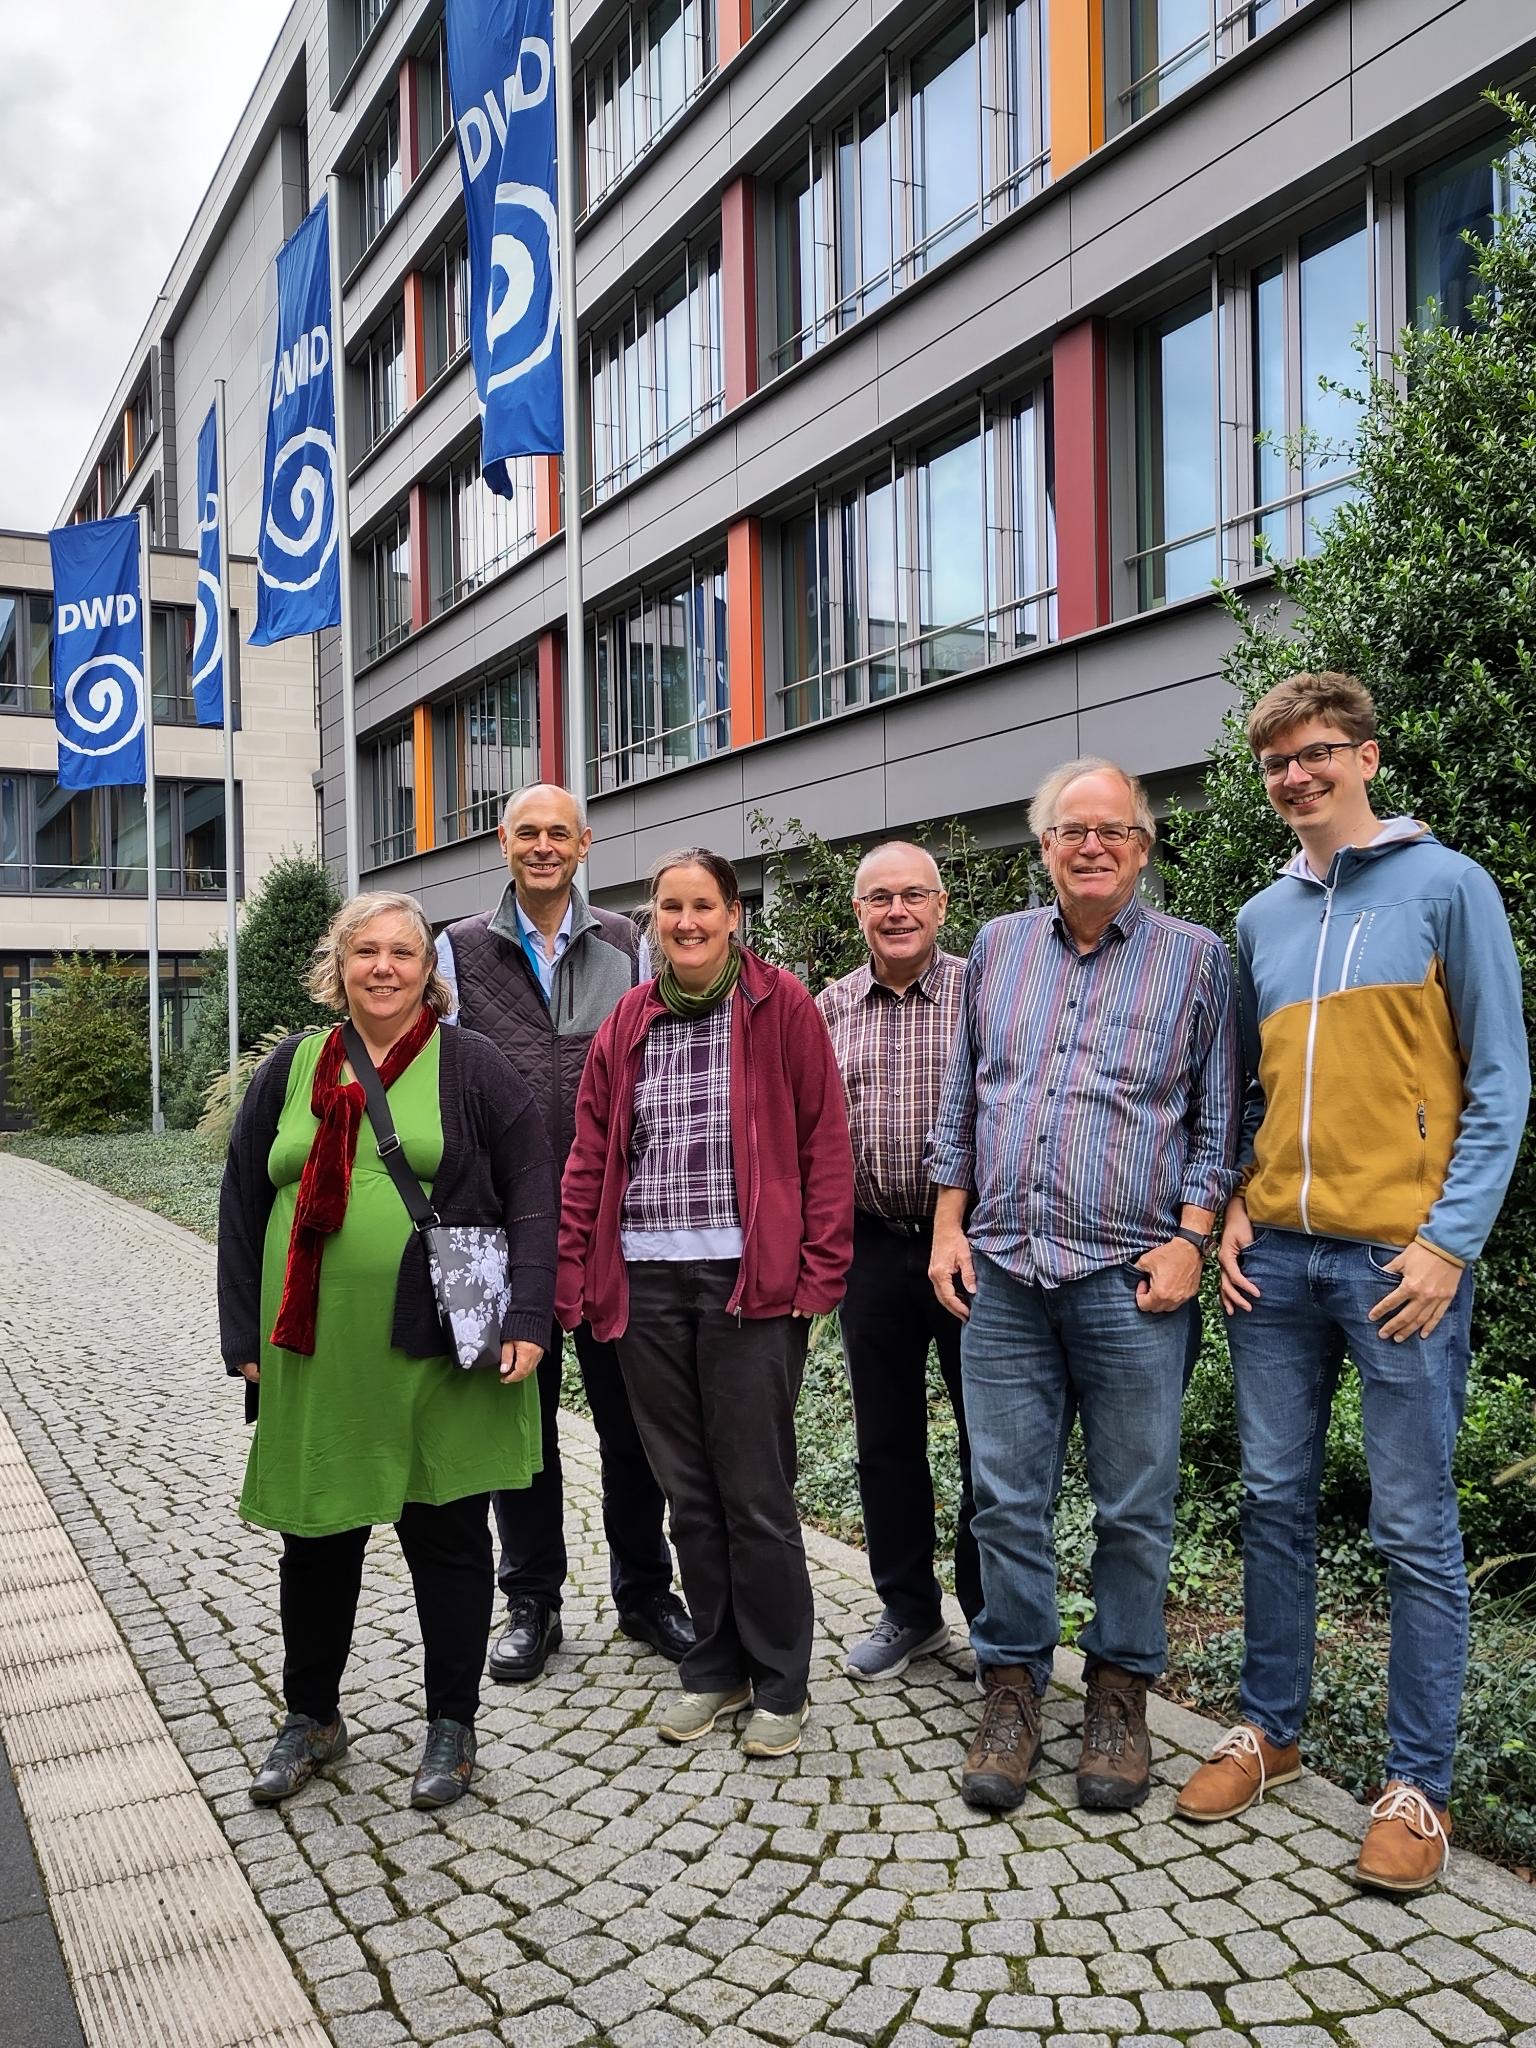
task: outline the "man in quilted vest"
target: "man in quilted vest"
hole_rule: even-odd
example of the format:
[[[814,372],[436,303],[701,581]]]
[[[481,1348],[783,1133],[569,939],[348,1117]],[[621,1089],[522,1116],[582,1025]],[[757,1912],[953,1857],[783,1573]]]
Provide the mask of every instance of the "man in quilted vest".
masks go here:
[[[494,910],[451,924],[437,940],[438,966],[457,996],[456,1021],[491,1038],[528,1082],[543,1115],[557,1163],[562,1165],[572,1141],[576,1096],[592,1037],[626,991],[642,977],[641,943],[629,918],[588,905],[574,881],[593,836],[578,798],[556,785],[539,783],[509,798],[498,833],[511,877]],[[584,1324],[574,1332],[575,1347],[600,1446],[604,1527],[610,1553],[610,1581],[622,1631],[678,1663],[694,1640],[689,1616],[672,1589],[672,1561],[663,1532],[664,1503],[636,1431],[613,1345],[597,1342]],[[500,1540],[499,1585],[507,1601],[507,1624],[490,1652],[489,1675],[502,1683],[533,1680],[561,1641],[560,1605],[567,1566],[557,1425],[563,1340],[557,1325],[538,1370],[544,1466],[528,1488],[492,1496]]]

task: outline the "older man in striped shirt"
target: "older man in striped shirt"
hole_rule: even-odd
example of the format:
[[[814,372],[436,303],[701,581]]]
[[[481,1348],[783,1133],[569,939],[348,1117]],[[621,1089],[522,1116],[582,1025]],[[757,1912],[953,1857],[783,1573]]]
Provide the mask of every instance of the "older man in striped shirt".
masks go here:
[[[1084,1633],[1087,1691],[1077,1789],[1083,1806],[1118,1811],[1140,1804],[1150,1787],[1145,1691],[1166,1660],[1163,1612],[1177,1482],[1181,1396],[1204,1253],[1214,1218],[1233,1188],[1239,1107],[1236,1013],[1228,953],[1217,935],[1154,910],[1137,892],[1156,830],[1142,785],[1111,762],[1084,758],[1059,769],[1042,785],[1029,814],[1057,895],[1053,906],[1002,917],[982,928],[967,964],[958,1034],[927,1156],[938,1190],[930,1277],[941,1302],[966,1324],[961,1346],[984,1607],[971,1628],[985,1704],[960,1780],[968,1804],[1001,1810],[1020,1804],[1041,1745],[1040,1711],[1059,1631],[1051,1515],[1072,1418],[1081,1416],[1088,1478],[1095,1505],[1094,1618]]]

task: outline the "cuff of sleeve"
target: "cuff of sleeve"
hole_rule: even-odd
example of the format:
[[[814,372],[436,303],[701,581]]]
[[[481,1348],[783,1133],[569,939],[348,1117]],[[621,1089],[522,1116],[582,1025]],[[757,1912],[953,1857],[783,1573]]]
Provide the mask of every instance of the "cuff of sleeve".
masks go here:
[[[1416,1235],[1415,1241],[1443,1260],[1460,1270],[1464,1270],[1468,1262],[1458,1257],[1432,1241],[1421,1232]]]
[[[1202,1177],[1190,1179],[1183,1184],[1180,1197],[1182,1205],[1219,1213],[1225,1205],[1233,1188],[1233,1176],[1225,1170],[1213,1170]]]
[[[805,1317],[829,1314],[838,1308],[844,1296],[844,1289],[840,1287],[835,1290],[798,1291],[791,1305],[795,1313]]]
[[[925,1172],[931,1184],[941,1188],[958,1188],[970,1191],[974,1184],[974,1156],[953,1151],[934,1150],[925,1162]]]
[[[532,1342],[547,1349],[551,1333],[552,1314],[547,1313],[541,1317],[533,1312],[520,1310],[511,1313],[505,1318],[502,1327],[502,1342]]]

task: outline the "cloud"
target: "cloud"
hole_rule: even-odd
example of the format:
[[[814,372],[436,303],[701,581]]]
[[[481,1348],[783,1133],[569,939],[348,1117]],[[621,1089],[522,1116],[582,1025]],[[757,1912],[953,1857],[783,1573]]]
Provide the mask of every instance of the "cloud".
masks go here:
[[[0,526],[39,529],[53,523],[287,12],[288,0],[74,0],[70,7],[34,6],[8,10],[0,84],[0,463]]]

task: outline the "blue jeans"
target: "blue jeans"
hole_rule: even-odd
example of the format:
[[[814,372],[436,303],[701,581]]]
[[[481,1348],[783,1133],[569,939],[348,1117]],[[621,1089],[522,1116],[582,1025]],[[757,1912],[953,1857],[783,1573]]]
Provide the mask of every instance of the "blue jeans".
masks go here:
[[[1445,1316],[1429,1339],[1384,1340],[1366,1313],[1399,1283],[1382,1267],[1397,1255],[1393,1248],[1260,1228],[1241,1263],[1262,1292],[1250,1311],[1228,1319],[1242,1457],[1245,1656],[1239,1700],[1241,1714],[1278,1745],[1297,1741],[1310,1690],[1315,1646],[1317,1511],[1330,1409],[1346,1349],[1359,1373],[1365,1450],[1371,1479],[1370,1537],[1387,1562],[1391,1613],[1387,1722],[1387,1773],[1446,1805],[1467,1654],[1468,1596],[1451,1459],[1465,1404],[1473,1282],[1467,1271]]]
[[[1130,1266],[1115,1266],[1051,1289],[1018,1281],[993,1261],[976,1254],[976,1292],[962,1338],[962,1379],[970,1442],[983,1606],[970,1631],[979,1666],[1027,1666],[1039,1692],[1047,1685],[1059,1633],[1053,1512],[1073,1416],[1081,1415],[1088,1480],[1095,1506],[1094,1616],[1081,1639],[1091,1657],[1154,1678],[1167,1661],[1163,1613],[1177,1488],[1181,1396],[1195,1303],[1168,1314],[1144,1313],[1135,1302],[1142,1275]]]

